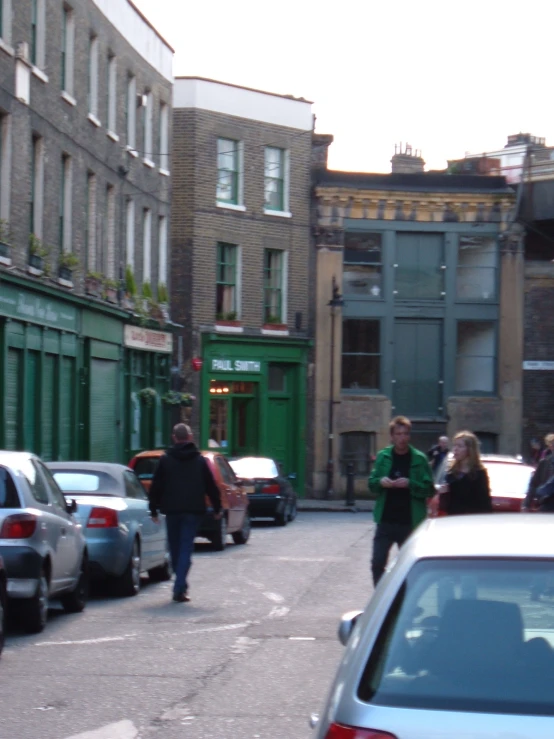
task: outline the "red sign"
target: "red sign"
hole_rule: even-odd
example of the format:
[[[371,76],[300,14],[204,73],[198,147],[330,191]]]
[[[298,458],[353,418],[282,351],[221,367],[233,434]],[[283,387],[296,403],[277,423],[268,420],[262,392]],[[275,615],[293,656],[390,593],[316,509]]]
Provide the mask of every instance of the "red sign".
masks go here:
[[[191,359],[191,364],[194,371],[199,371],[201,370],[203,365],[203,361],[200,357],[195,357]]]

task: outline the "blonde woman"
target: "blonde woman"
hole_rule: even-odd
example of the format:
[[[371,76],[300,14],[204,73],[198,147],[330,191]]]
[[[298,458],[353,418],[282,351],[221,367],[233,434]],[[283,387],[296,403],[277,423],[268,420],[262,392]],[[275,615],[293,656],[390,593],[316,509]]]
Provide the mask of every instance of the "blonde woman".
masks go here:
[[[488,475],[481,462],[479,450],[479,442],[476,436],[468,431],[462,431],[454,436],[452,450],[454,459],[447,473],[444,484],[440,486],[441,502],[440,508],[448,515],[454,515],[492,512],[492,507]]]

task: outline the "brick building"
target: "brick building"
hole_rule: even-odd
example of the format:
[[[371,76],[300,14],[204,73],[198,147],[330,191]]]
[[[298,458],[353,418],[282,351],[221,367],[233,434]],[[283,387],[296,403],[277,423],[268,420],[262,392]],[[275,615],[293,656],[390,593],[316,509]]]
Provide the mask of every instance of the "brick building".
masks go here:
[[[166,302],[170,194],[169,149],[172,95],[172,50],[129,0],[2,0],[0,35],[0,218],[0,447],[33,449],[47,459],[84,458],[125,461],[134,450],[162,441],[165,411],[160,397],[168,390],[172,335],[163,328],[168,316],[156,303]],[[139,392],[151,386],[156,394]]]
[[[191,357],[202,357],[202,373],[186,373],[188,386],[199,398],[192,421],[201,446],[217,447],[232,455],[259,454],[278,458],[287,474],[295,474],[299,491],[304,491],[306,447],[306,394],[309,352],[310,212],[310,164],[313,121],[310,102],[199,78],[175,79],[172,152],[173,170],[171,246],[172,303],[175,320],[183,325],[183,365],[190,368]]]

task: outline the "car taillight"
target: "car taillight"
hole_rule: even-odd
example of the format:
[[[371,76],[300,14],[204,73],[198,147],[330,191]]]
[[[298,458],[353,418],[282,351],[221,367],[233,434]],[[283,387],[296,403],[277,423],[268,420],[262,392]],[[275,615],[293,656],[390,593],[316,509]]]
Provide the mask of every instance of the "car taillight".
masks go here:
[[[109,528],[118,526],[118,516],[116,511],[108,508],[100,507],[94,507],[91,511],[86,528]]]
[[[342,724],[333,723],[329,728],[325,739],[396,739],[396,737],[389,733],[376,730],[366,729],[341,725]]]
[[[137,462],[136,456],[129,461],[128,466],[130,469],[134,469],[136,465],[136,460]]]
[[[262,487],[262,493],[271,494],[277,494],[280,492],[280,488],[279,484],[267,484]]]
[[[37,521],[36,517],[31,514],[16,514],[7,517],[4,521],[0,533],[0,538],[9,539],[23,539],[31,537],[34,533],[36,529]]]

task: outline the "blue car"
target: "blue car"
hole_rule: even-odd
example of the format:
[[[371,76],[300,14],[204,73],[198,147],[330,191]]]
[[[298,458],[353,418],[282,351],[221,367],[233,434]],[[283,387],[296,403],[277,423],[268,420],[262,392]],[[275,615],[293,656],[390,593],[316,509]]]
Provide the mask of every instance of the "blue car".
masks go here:
[[[75,518],[81,524],[87,544],[91,577],[109,578],[118,594],[132,596],[139,592],[141,572],[147,571],[151,579],[158,581],[169,580],[172,574],[167,544],[165,519],[161,515],[158,524],[152,521],[149,513],[148,498],[134,471],[123,465],[110,463],[84,462],[52,462],[47,465],[66,498],[75,500],[77,504]]]

